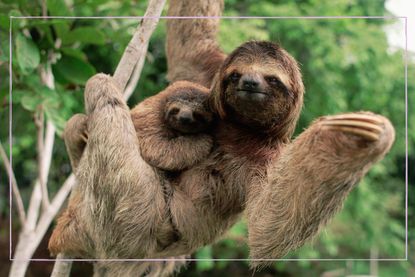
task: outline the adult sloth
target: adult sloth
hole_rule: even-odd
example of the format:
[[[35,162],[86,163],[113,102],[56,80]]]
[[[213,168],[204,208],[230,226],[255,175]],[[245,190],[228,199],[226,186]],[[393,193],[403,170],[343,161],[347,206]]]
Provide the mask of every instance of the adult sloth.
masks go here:
[[[97,75],[88,82],[85,94],[86,110],[89,115],[88,128],[88,143],[78,169],[79,190],[84,192],[75,213],[85,231],[79,233],[79,237],[84,239],[85,256],[100,258],[152,258],[176,256],[190,253],[200,247],[213,242],[236,221],[245,209],[247,214],[250,254],[254,265],[270,262],[262,259],[277,258],[300,246],[318,230],[341,206],[346,195],[375,161],[379,160],[389,149],[394,139],[394,129],[386,118],[369,113],[357,113],[319,118],[292,143],[290,139],[302,106],[303,87],[296,61],[279,46],[269,42],[248,42],[237,48],[223,61],[224,55],[208,47],[201,57],[209,58],[210,52],[215,57],[208,66],[198,66],[190,59],[183,59],[191,72],[184,79],[202,78],[207,86],[214,70],[216,75],[209,101],[211,109],[219,119],[213,131],[215,146],[208,158],[192,168],[173,178],[169,202],[165,201],[161,184],[166,182],[166,177],[160,175],[140,157],[135,130],[126,103],[110,76]],[[98,274],[118,275],[137,274],[140,264],[114,264],[101,262],[95,267]],[[174,38],[186,44],[179,51],[187,49],[186,41],[197,42],[190,37],[185,41],[178,35]],[[179,75],[170,74],[174,80],[180,79]],[[180,53],[168,51],[170,57]]]
[[[359,113],[321,118],[314,123],[293,142],[288,142],[300,111],[303,91],[299,72],[295,61],[283,49],[269,42],[247,42],[231,53],[221,68],[209,99],[212,111],[221,119],[214,128],[213,134],[216,145],[207,159],[176,177],[171,184],[170,201],[165,201],[161,184],[166,182],[164,175],[160,175],[140,157],[136,134],[129,110],[111,77],[101,74],[94,76],[87,84],[85,94],[86,110],[89,115],[88,128],[88,142],[77,172],[80,191],[84,192],[75,215],[85,232],[77,236],[85,238],[83,245],[88,257],[104,258],[158,258],[188,254],[202,246],[213,242],[238,219],[243,210],[247,209],[251,257],[255,259],[278,258],[302,244],[317,232],[320,225],[325,223],[341,205],[346,195],[373,163],[381,158],[390,148],[394,135],[393,127],[385,117],[366,113]],[[127,266],[115,267],[99,263],[98,269],[114,275]]]

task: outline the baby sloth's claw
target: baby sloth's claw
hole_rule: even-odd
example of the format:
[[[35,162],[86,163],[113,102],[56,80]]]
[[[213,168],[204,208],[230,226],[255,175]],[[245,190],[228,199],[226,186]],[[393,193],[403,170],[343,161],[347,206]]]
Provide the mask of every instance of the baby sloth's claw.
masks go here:
[[[375,141],[379,140],[380,136],[384,129],[384,123],[380,119],[375,116],[368,114],[348,114],[344,115],[329,116],[327,117],[322,122],[323,127],[327,128],[334,131],[340,131],[351,134],[359,136],[367,140],[371,141]]]

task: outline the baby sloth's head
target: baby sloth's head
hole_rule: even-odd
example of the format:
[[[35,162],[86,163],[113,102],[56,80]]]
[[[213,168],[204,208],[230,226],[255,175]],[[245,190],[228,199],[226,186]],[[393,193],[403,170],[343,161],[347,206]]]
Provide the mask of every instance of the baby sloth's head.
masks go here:
[[[193,134],[207,131],[211,125],[213,118],[212,114],[209,110],[207,105],[208,91],[207,89],[189,82],[178,82],[178,84],[173,86],[174,90],[166,99],[164,112],[164,120],[168,127],[183,134]]]

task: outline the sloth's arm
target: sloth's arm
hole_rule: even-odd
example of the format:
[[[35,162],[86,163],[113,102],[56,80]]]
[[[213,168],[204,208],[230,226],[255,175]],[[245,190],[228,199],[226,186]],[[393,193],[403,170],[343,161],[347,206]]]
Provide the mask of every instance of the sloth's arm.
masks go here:
[[[124,258],[134,252],[135,257],[143,257],[148,253],[154,252],[158,244],[153,233],[164,216],[164,201],[162,189],[157,180],[152,169],[140,157],[137,137],[128,107],[120,91],[112,77],[102,74],[97,74],[87,82],[85,92],[85,104],[88,117],[88,142],[86,146],[84,155],[79,164],[77,175],[79,183],[89,202],[94,204],[88,209],[93,209],[83,221],[93,224],[94,231],[89,235],[99,237],[94,239],[96,251],[106,249],[106,254],[115,257],[122,254]],[[113,244],[114,235],[119,233],[127,235],[123,238],[128,244]],[[129,200],[132,194],[137,201]]]
[[[81,158],[87,142],[87,116],[83,114],[76,114],[70,118],[66,124],[64,131],[63,136],[68,154],[71,162],[72,170],[75,172],[78,166],[79,162]]]
[[[172,137],[166,129],[167,128],[161,121],[163,111],[160,105],[160,98],[163,98],[165,93],[162,92],[157,95],[146,99],[131,111],[131,115],[138,138],[141,156],[146,162],[155,167],[165,170],[175,171],[189,168],[203,160],[211,152],[212,144],[212,137],[206,134],[200,134]]]
[[[211,151],[212,145],[212,140],[211,136],[203,134],[188,136],[180,136],[173,138],[161,137],[156,133],[152,134],[143,134],[143,136],[140,140],[140,148],[143,159],[151,165],[164,170],[173,171],[184,170],[182,169],[190,168],[206,158]]]
[[[219,47],[216,38],[219,25],[219,18],[201,19],[188,18],[186,19],[167,19],[167,35],[166,46],[168,69],[168,78],[170,82],[181,80],[185,80],[195,82],[209,88],[212,82],[214,75],[219,69],[226,56]],[[169,5],[168,16],[175,16],[179,17],[188,16],[206,16],[217,17],[222,14],[223,6],[223,0],[171,0]]]
[[[368,113],[352,113],[342,115],[322,117],[316,121],[296,139],[284,149],[274,164],[269,167],[266,183],[251,189],[248,199],[249,244],[251,258],[257,259],[272,258],[282,258],[288,251],[298,248],[315,235],[318,231],[341,207],[346,196],[375,162],[380,160],[389,150],[394,140],[394,130],[389,120],[384,117]],[[253,266],[270,263],[262,260],[262,262],[253,262]]]

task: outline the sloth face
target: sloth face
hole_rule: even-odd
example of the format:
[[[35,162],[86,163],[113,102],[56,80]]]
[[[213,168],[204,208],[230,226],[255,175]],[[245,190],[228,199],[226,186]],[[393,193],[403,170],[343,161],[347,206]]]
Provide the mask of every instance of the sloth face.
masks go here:
[[[220,73],[218,85],[214,92],[220,94],[219,98],[214,99],[216,106],[220,113],[230,119],[251,127],[262,128],[284,124],[286,120],[292,117],[297,117],[302,103],[303,86],[299,69],[295,60],[284,50],[277,45],[269,42],[258,42],[252,41],[242,45],[229,55],[222,68]]]
[[[181,133],[186,134],[192,134],[204,132],[208,130],[212,121],[212,115],[202,103],[193,102],[177,99],[172,101],[171,101],[166,104],[165,121],[170,128]]]
[[[251,64],[243,63],[239,61],[233,63],[225,70],[224,85],[224,98],[228,111],[241,119],[253,123],[257,123],[261,125],[271,120],[278,120],[278,118],[285,115],[290,110],[290,106],[294,101],[293,93],[290,89],[287,82],[288,78],[284,71],[278,68],[278,63],[270,59],[265,64],[265,66],[255,62]]]

